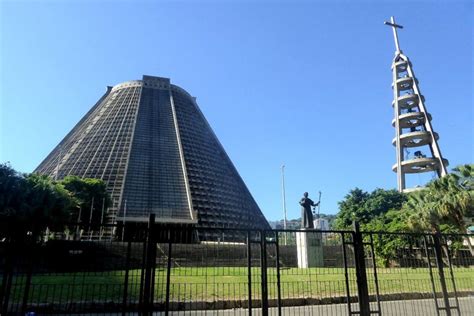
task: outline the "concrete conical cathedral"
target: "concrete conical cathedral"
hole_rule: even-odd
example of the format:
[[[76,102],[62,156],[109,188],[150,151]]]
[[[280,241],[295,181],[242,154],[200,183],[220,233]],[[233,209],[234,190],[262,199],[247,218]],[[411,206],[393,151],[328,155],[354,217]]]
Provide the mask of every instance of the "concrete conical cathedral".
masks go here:
[[[156,222],[196,224],[201,227],[270,228],[258,206],[197,105],[195,99],[180,87],[170,84],[170,79],[143,75],[143,80],[129,81],[110,88],[34,171],[60,179],[68,175],[104,179],[113,200],[113,206],[108,213],[108,222],[127,220],[138,222],[147,220],[150,213],[156,214]]]

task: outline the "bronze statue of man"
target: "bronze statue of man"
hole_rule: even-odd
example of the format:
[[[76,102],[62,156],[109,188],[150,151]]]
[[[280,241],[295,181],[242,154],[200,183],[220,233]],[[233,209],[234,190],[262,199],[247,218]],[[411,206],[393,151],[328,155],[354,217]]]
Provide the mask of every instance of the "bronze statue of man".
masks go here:
[[[301,216],[302,224],[302,228],[314,228],[313,218],[313,214],[311,208],[312,206],[316,206],[320,203],[319,202],[315,203],[309,198],[308,197],[308,192],[304,192],[304,196],[300,201],[299,203],[302,207],[302,212]]]

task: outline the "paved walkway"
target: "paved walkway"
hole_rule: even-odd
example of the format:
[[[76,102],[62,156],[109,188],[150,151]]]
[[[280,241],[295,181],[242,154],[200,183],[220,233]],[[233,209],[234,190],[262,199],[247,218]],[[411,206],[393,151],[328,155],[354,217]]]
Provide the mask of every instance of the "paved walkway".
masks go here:
[[[433,299],[424,299],[422,300],[406,300],[381,302],[381,316],[437,316],[435,305]],[[349,315],[347,304],[333,304],[329,305],[319,305],[295,307],[286,307],[282,308],[282,315],[287,316],[309,315],[310,316],[341,316]],[[217,315],[221,316],[241,316],[248,315],[248,310],[244,309],[236,309],[234,310],[200,311],[178,312],[170,312],[169,315],[177,316],[181,315],[198,316],[213,316]],[[459,298],[460,310],[462,316],[467,316],[474,315],[474,297]],[[277,316],[279,311],[275,308],[269,308],[269,316]],[[376,302],[371,304],[372,315],[380,315],[373,312],[378,310]],[[260,309],[255,309],[251,315],[261,315]],[[452,315],[457,316],[458,314],[456,310],[452,310]],[[454,299],[450,299],[450,304],[455,305]],[[352,304],[353,310],[356,310],[357,304]],[[439,315],[446,315],[445,311],[441,311]],[[164,313],[157,313],[153,315],[164,315]],[[438,301],[441,305],[441,300]]]
[[[438,316],[433,299],[424,299],[422,300],[406,300],[381,302],[381,316]],[[306,316],[349,316],[347,304],[331,304],[329,305],[318,305],[294,307],[282,307],[282,315],[287,316]],[[189,311],[170,312],[169,316],[244,316],[249,314],[247,309],[232,309],[230,310]],[[460,311],[462,316],[469,316],[474,315],[474,296],[459,298]],[[87,316],[106,316],[104,315],[116,316],[123,315],[120,313],[100,313],[95,314],[80,314]],[[279,311],[275,308],[269,308],[269,316],[277,316]],[[374,311],[378,311],[376,302],[371,304],[372,315],[380,315]],[[262,314],[260,309],[254,309],[251,315],[257,316]],[[164,312],[157,312],[152,315],[159,316],[165,315]],[[138,313],[128,313],[125,315],[134,316],[138,316]],[[457,311],[453,309],[451,315],[458,316]],[[454,299],[450,299],[450,304],[455,305]],[[446,315],[445,311],[441,311],[439,315]],[[350,305],[356,310],[357,304]]]

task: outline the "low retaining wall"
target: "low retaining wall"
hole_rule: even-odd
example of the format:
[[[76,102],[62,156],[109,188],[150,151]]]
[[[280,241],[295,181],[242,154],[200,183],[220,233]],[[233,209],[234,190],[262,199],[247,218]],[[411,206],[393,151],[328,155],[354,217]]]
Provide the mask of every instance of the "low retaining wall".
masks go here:
[[[119,312],[124,310],[122,304],[114,302],[95,302],[83,301],[69,304],[56,304],[52,303],[44,304],[36,304],[28,305],[27,309],[39,313],[68,313],[79,312],[84,313],[103,312]],[[212,310],[222,310],[229,309],[248,308],[248,300],[219,300],[215,301],[196,301],[184,302],[170,301],[169,311],[189,311]],[[326,305],[347,303],[347,297],[343,296],[335,297],[309,298],[281,298],[281,307],[294,307],[318,305]],[[380,295],[380,302],[394,301],[413,300],[433,299],[433,293],[391,293]],[[138,311],[144,308],[136,302],[128,304],[125,311]],[[153,311],[165,311],[165,303],[154,303]],[[470,297],[474,296],[474,291],[457,292],[458,297]],[[261,308],[261,299],[254,299],[252,302],[252,308]],[[277,299],[268,299],[269,307],[277,307]],[[351,303],[358,303],[357,297],[351,297]],[[375,296],[371,295],[370,299],[371,303],[376,301]],[[454,297],[454,294],[450,293],[450,297]]]

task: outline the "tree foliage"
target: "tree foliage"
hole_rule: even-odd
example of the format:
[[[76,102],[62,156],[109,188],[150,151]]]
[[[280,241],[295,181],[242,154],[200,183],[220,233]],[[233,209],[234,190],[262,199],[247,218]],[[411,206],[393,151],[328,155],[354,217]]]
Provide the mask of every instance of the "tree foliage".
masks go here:
[[[82,178],[75,176],[66,176],[61,182],[64,186],[71,194],[76,203],[74,208],[71,213],[71,221],[79,221],[85,223],[89,223],[90,219],[92,224],[98,224],[101,222],[102,210],[106,210],[111,203],[109,195],[107,192],[105,182],[99,179],[87,178]],[[92,211],[92,218],[91,215],[91,209]]]
[[[17,237],[24,236],[24,231],[40,231],[47,226],[53,228],[68,218],[68,211],[74,203],[70,193],[65,189],[61,183],[57,183],[53,181],[47,176],[34,174],[24,175],[17,172],[7,164],[0,164],[0,221],[3,225],[3,235],[16,235]]]
[[[61,181],[54,181],[46,175],[32,174],[22,174],[14,170],[8,163],[0,164],[0,238],[7,236],[18,238],[24,237],[26,231],[38,232],[47,228],[61,230],[66,222],[78,222],[78,212],[82,208],[81,222],[89,222],[91,209],[96,210],[109,207],[110,199],[106,190],[106,185],[102,180],[74,177],[67,177]],[[100,223],[101,211],[94,211],[91,223]]]
[[[0,217],[4,220],[14,219],[22,221],[33,221],[42,222],[47,221],[51,222],[61,220],[66,220],[66,211],[73,205],[73,201],[69,193],[61,183],[53,182],[48,176],[34,174],[24,175],[17,172],[7,164],[0,164]]]
[[[365,230],[378,231],[408,231],[421,232],[434,231],[466,233],[467,224],[466,218],[474,216],[474,164],[458,166],[447,176],[431,181],[425,188],[406,194],[399,193],[395,190],[389,190],[377,189],[370,193],[364,191],[358,188],[351,190],[339,204],[339,212],[335,221],[335,229],[347,229],[351,227],[353,221],[358,221]]]
[[[0,219],[4,220],[8,217],[15,216],[19,210],[24,208],[26,206],[24,197],[26,192],[26,182],[23,176],[15,171],[9,164],[5,163],[6,164],[0,164]]]
[[[457,233],[466,233],[467,224],[465,218],[474,216],[474,165],[464,165],[454,169],[452,173],[446,176],[435,180],[429,183],[424,189],[410,193],[407,203],[404,205],[403,210],[413,212],[408,221],[410,228],[415,231],[443,231],[442,228],[452,231],[453,227]]]
[[[370,223],[375,219],[391,210],[399,210],[406,200],[406,196],[403,194],[395,190],[389,190],[377,189],[369,193],[357,188],[355,188],[346,195],[343,201],[339,202],[339,210],[340,210],[334,223],[334,227],[337,229],[351,229],[353,221],[358,221],[363,226]]]
[[[358,221],[361,225],[362,230],[374,232],[441,232],[450,234],[455,233],[466,233],[467,225],[466,218],[474,217],[474,164],[459,166],[446,176],[432,181],[424,188],[404,195],[394,190],[387,190],[377,189],[370,193],[357,188],[349,192],[339,204],[340,210],[334,225],[338,229],[351,229],[352,221]],[[397,250],[407,246],[407,240],[397,235],[382,234],[378,234],[374,241],[374,245],[377,257],[385,265],[395,258]],[[468,237],[466,240],[473,256],[474,250]]]
[[[411,212],[411,216],[408,219],[408,224],[412,231],[438,231],[450,233],[466,233],[468,224],[466,218],[474,216],[474,165],[464,165],[454,169],[452,173],[431,182],[422,190],[413,192],[409,196],[408,202],[404,205],[403,210]],[[470,251],[474,256],[474,248],[470,242],[470,238],[466,238]]]
[[[466,165],[461,165],[453,169],[453,171],[451,174],[457,181],[459,186],[460,186],[465,189],[470,191],[474,190],[474,164],[464,164]]]

